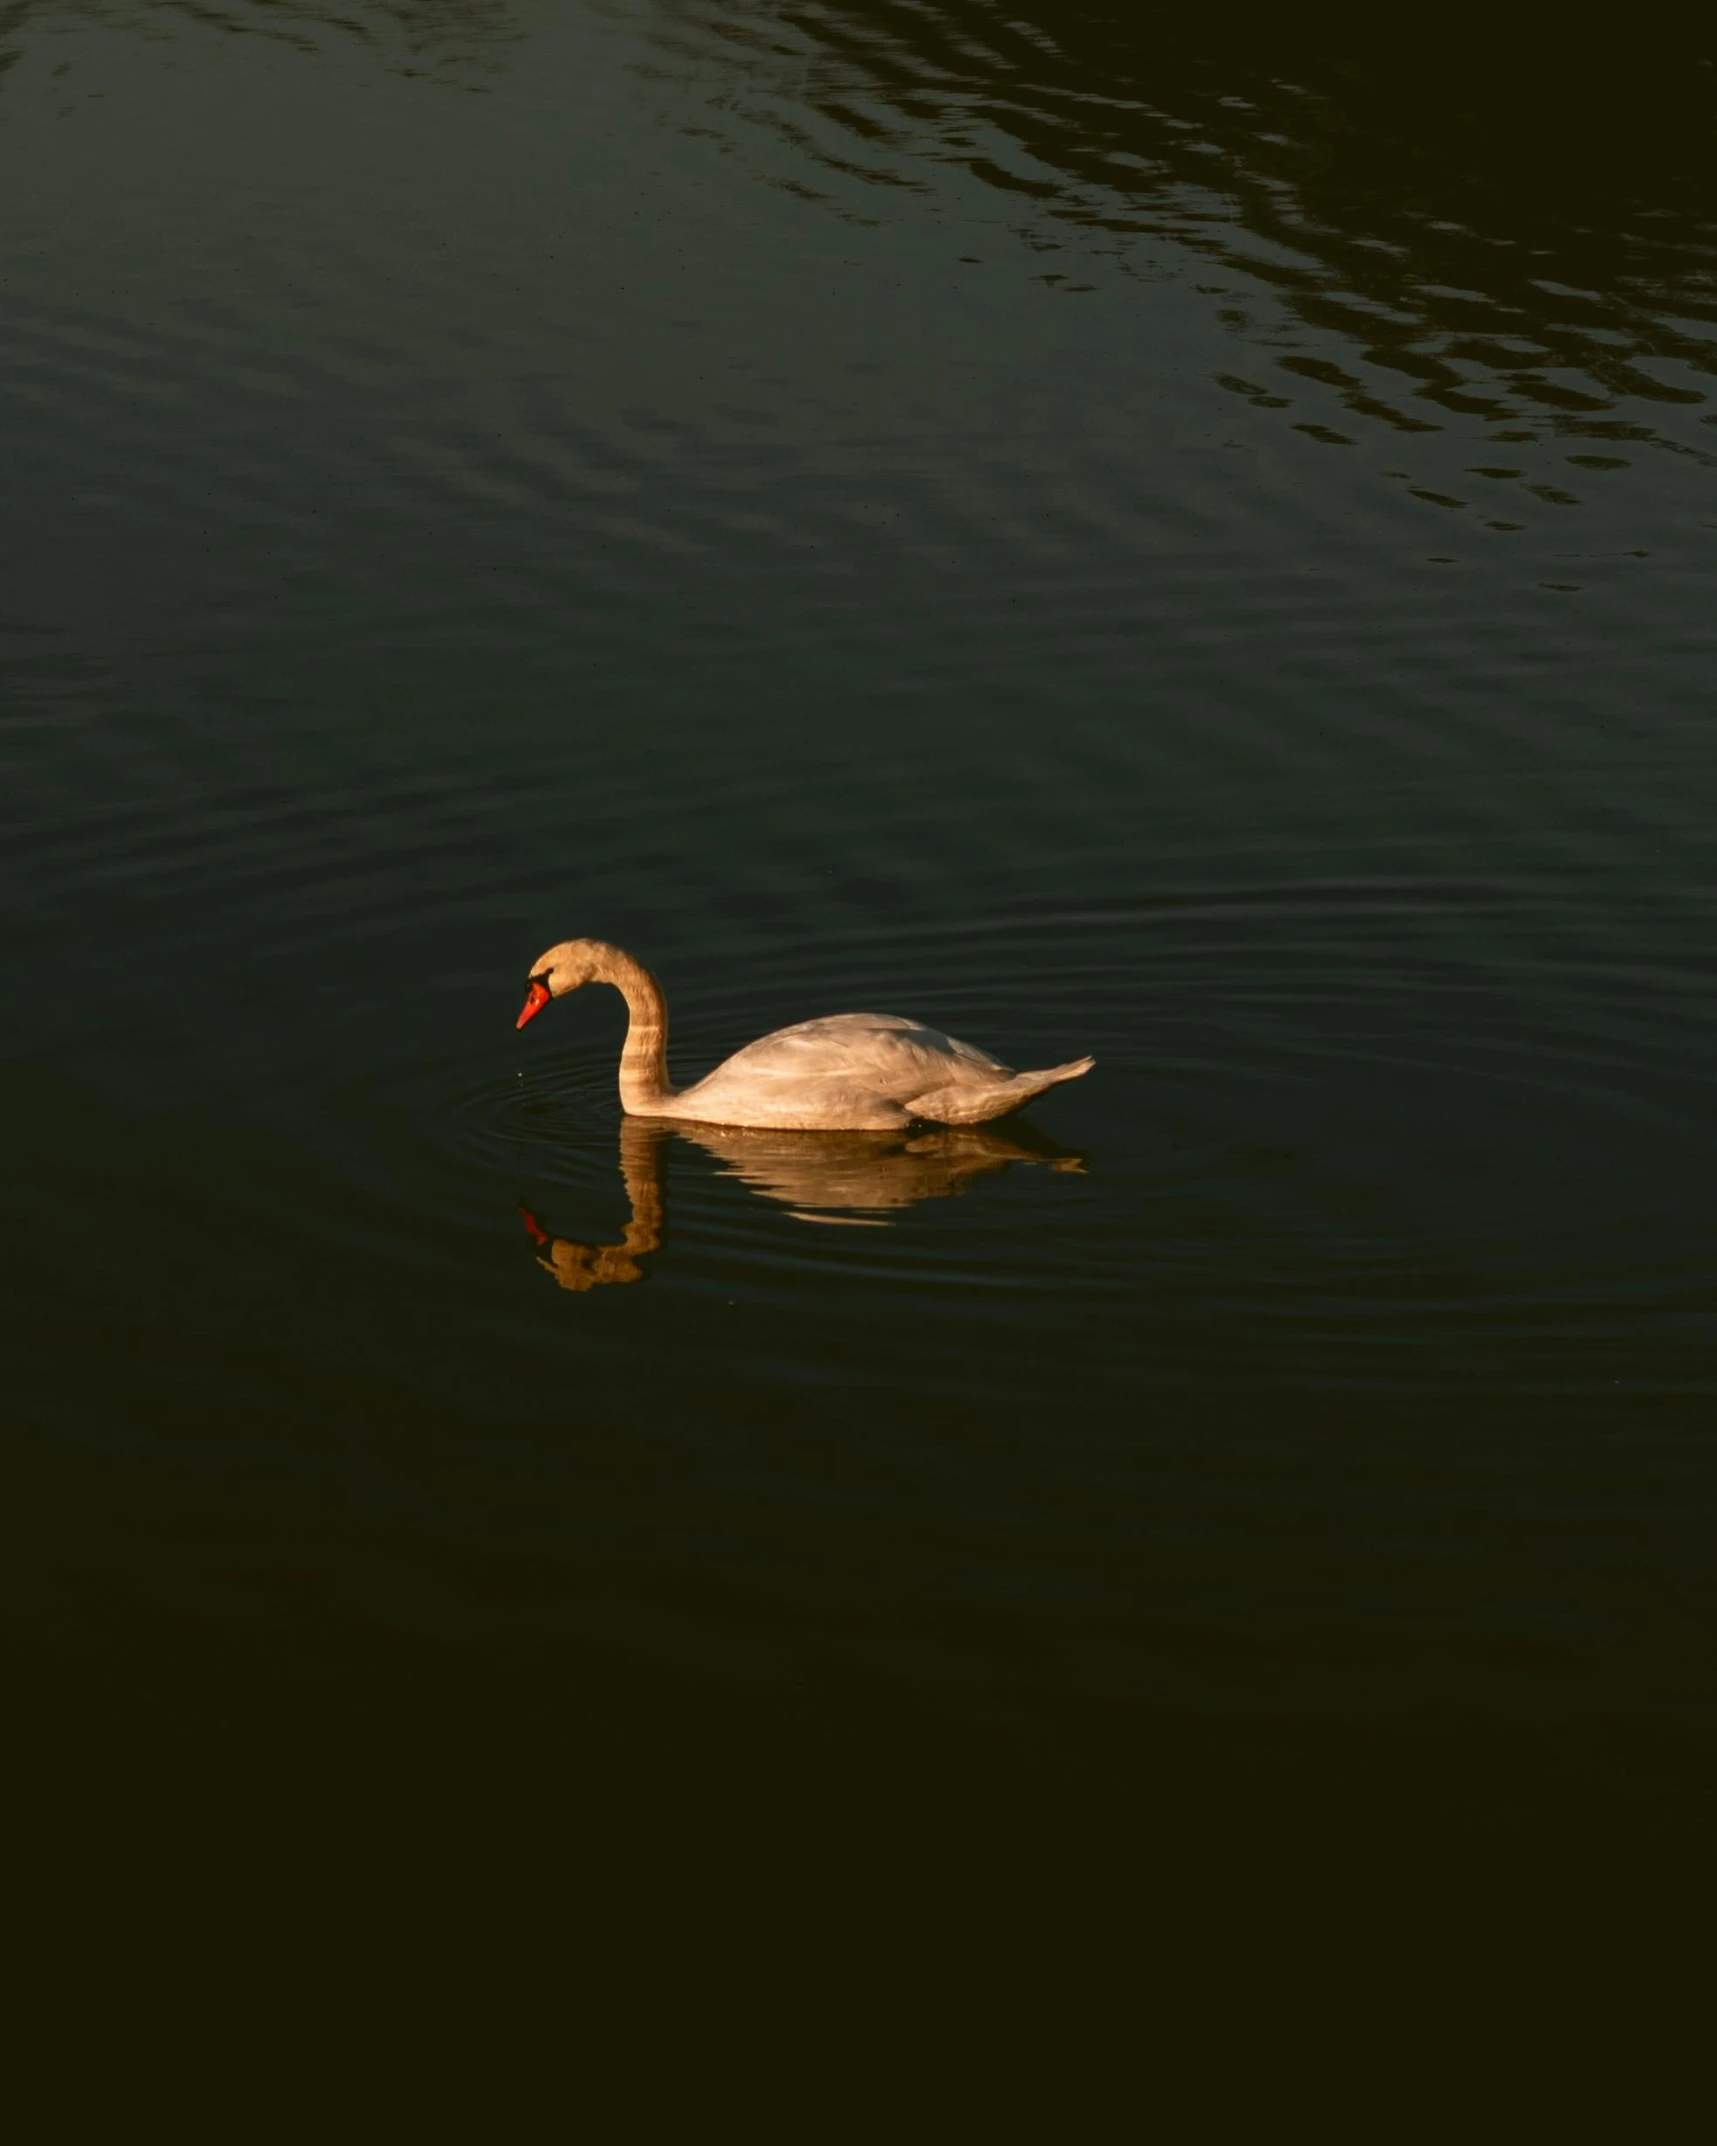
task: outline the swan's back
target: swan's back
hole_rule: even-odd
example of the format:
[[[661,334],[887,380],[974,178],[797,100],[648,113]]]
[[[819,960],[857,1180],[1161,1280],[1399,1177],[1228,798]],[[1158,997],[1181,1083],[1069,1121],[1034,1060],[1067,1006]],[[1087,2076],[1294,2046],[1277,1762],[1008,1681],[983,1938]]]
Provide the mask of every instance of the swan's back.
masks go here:
[[[839,1071],[852,1075],[869,1073],[883,1082],[922,1071],[956,1077],[963,1066],[985,1078],[1006,1077],[1010,1070],[983,1051],[914,1020],[890,1015],[850,1013],[809,1020],[772,1032],[744,1047],[718,1069],[720,1075],[743,1068],[748,1073],[782,1075],[797,1079],[815,1071]]]

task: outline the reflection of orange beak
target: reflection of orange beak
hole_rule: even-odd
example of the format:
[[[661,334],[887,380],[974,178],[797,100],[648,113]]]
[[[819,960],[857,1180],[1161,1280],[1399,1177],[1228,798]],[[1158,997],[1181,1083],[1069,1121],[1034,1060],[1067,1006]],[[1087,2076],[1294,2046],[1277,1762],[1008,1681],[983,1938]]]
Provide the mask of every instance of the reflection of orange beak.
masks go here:
[[[543,983],[532,981],[524,1007],[515,1024],[516,1029],[522,1029],[550,1000],[551,993]]]

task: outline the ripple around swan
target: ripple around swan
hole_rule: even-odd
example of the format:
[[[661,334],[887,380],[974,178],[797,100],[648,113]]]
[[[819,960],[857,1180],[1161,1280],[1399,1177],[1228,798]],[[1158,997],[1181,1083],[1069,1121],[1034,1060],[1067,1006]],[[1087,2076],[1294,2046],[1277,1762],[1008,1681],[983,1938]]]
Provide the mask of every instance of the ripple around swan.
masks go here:
[[[917,1012],[1027,1064],[1090,1048],[1098,1071],[995,1134],[1019,1152],[851,1151],[807,1137],[802,1155],[686,1128],[662,1133],[656,1163],[663,1223],[638,1272],[706,1295],[790,1299],[803,1288],[870,1286],[1165,1303],[1193,1291],[1205,1313],[1272,1327],[1303,1353],[1327,1330],[1460,1324],[1480,1305],[1570,1332],[1597,1309],[1669,1283],[1713,1145],[1697,1071],[1712,1025],[1697,973],[1658,979],[1680,997],[1693,1055],[1664,1051],[1661,1002],[1640,1024],[1603,977],[1602,927],[1536,966],[1532,992],[1500,987],[1493,961],[1510,932],[1529,942],[1542,912],[1530,889],[1206,884],[1140,907],[1037,912],[938,926],[784,935],[766,955],[704,969],[693,947],[662,963],[675,1011],[673,1070],[689,1079],[766,1026],[844,1004]],[[295,1135],[390,1213],[400,1234],[506,1237],[520,1254],[519,1205],[547,1238],[617,1246],[640,1211],[615,1090],[616,1008],[606,992],[566,1003],[521,1039],[512,1034],[496,988],[480,1017],[495,1038],[478,1053],[387,1058],[360,1077],[297,1083],[284,1111]]]
[[[910,1241],[847,1260],[804,1244],[806,1222],[877,1229],[916,1218],[916,1210],[1021,1168],[1063,1178],[1084,1168],[1079,1152],[1026,1125],[995,1133],[923,1130],[901,1141],[857,1135],[752,1136],[721,1127],[644,1126],[618,1109],[612,1057],[585,1051],[537,1051],[529,1071],[444,1090],[434,1076],[415,1075],[409,1105],[401,1091],[338,1098],[323,1129],[324,1157],[364,1171],[378,1191],[394,1165],[418,1202],[435,1173],[423,1153],[388,1156],[403,1121],[440,1157],[439,1219],[483,1222],[517,1205],[558,1232],[618,1236],[648,1196],[666,1209],[661,1260],[700,1285],[738,1292],[793,1275],[808,1264],[818,1271],[1063,1288],[1090,1282],[1055,1246],[1060,1234],[1041,1205],[1031,1208],[1025,1276],[1015,1278],[984,1225],[963,1241]],[[991,1219],[1006,1237],[1021,1227],[1018,1206]],[[646,1142],[648,1194],[640,1190],[639,1138]]]

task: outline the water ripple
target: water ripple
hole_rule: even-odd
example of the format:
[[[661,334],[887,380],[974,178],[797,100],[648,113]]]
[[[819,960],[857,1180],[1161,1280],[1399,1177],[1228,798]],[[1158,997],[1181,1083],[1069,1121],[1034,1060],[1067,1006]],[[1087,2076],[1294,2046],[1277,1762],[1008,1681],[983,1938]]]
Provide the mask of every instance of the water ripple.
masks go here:
[[[1579,503],[1606,471],[1626,471],[1644,451],[1717,467],[1705,417],[1717,352],[1717,194],[1692,144],[1708,136],[1717,89],[1708,62],[1676,68],[1655,53],[1637,99],[1627,65],[1570,46],[1490,47],[1481,66],[1461,38],[1398,47],[1347,38],[1339,55],[1256,22],[1225,37],[1222,58],[1178,23],[959,0],[905,7],[880,0],[758,7],[742,18],[685,0],[665,13],[662,36],[730,142],[771,168],[748,128],[767,129],[849,209],[866,190],[907,189],[972,222],[997,217],[1071,265],[1042,273],[1071,291],[1115,268],[1151,273],[1166,242],[1203,261],[1218,320],[1255,356],[1217,375],[1221,387],[1336,448],[1381,427],[1408,465],[1433,466],[1413,445],[1442,432],[1512,450],[1440,487],[1401,475],[1416,496],[1491,518]],[[1674,118],[1661,102],[1673,76]]]

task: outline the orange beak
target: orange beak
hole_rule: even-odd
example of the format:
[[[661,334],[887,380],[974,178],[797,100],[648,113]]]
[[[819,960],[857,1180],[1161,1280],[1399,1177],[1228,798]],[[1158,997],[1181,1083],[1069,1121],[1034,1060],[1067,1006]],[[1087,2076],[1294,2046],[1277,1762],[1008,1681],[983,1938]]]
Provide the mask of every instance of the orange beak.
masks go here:
[[[549,1003],[551,994],[544,984],[534,980],[530,985],[526,1003],[515,1024],[516,1029],[521,1029]]]

